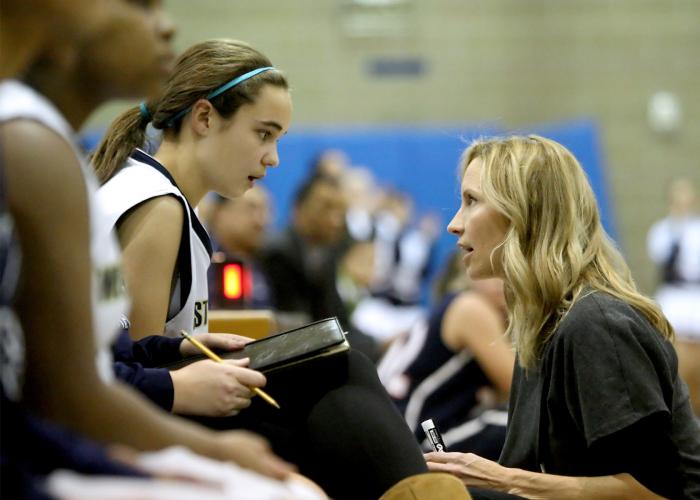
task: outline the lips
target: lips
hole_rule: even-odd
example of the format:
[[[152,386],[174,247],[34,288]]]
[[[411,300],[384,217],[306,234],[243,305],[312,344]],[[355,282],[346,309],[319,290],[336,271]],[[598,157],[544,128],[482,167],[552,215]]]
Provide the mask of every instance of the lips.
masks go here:
[[[469,254],[473,252],[474,248],[468,245],[464,244],[458,244],[458,245],[462,250],[465,254]]]
[[[264,172],[263,174],[255,176],[255,175],[248,176],[249,181],[256,181],[264,178],[266,174]]]

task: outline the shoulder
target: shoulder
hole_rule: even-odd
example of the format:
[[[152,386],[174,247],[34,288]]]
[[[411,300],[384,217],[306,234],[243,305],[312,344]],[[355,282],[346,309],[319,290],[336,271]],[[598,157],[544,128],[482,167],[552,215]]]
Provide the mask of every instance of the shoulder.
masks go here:
[[[137,242],[145,255],[148,252],[158,254],[168,249],[177,248],[182,235],[184,216],[184,212],[181,202],[173,196],[159,196],[143,202],[120,219],[118,227],[119,238],[124,247]]]
[[[25,157],[41,159],[52,158],[54,154],[59,154],[58,160],[62,160],[69,157],[74,164],[79,162],[72,147],[61,134],[42,123],[31,119],[20,118],[0,123],[0,132],[3,138],[3,148],[8,154],[21,155],[25,160]]]
[[[37,254],[44,258],[58,247],[79,259],[88,257],[79,253],[86,249],[89,239],[89,207],[87,186],[80,161],[71,145],[59,134],[37,122],[18,120],[0,125],[8,205],[16,224],[24,253],[29,261],[31,256]]]
[[[696,238],[700,237],[700,216],[696,216],[688,220],[684,226],[684,237],[692,237]]]
[[[148,214],[149,217],[159,223],[166,222],[173,219],[179,219],[181,223],[183,216],[183,208],[181,203],[175,196],[164,195],[151,198],[145,201],[140,205],[134,209],[134,213]]]
[[[151,198],[138,205],[123,218],[120,224],[120,228],[124,226],[131,225],[141,226],[144,225],[155,226],[163,230],[170,228],[175,228],[178,232],[181,231],[184,218],[184,212],[182,204],[178,199],[173,196],[165,195]],[[163,231],[157,231],[154,235],[161,233]]]
[[[0,135],[2,139],[10,196],[15,191],[19,191],[23,197],[33,197],[25,200],[27,205],[38,205],[37,199],[41,199],[47,204],[55,204],[76,196],[86,197],[85,181],[80,162],[72,146],[57,132],[38,122],[31,120],[18,119],[0,124]],[[55,187],[61,185],[61,190]]]
[[[551,340],[553,350],[577,357],[584,356],[588,358],[601,360],[612,358],[619,360],[631,357],[654,360],[654,364],[661,362],[665,364],[672,362],[672,346],[648,320],[642,313],[623,300],[603,292],[593,291],[587,293],[577,300],[556,329]]]
[[[167,193],[180,194],[179,190],[162,174],[150,166],[136,160],[129,158],[122,168],[100,188],[101,196],[106,197],[113,196],[146,197],[150,194],[162,194]]]
[[[457,294],[446,307],[441,325],[442,335],[442,340],[451,350],[455,351],[470,347],[477,338],[492,339],[490,333],[500,334],[502,330],[498,313],[490,303],[477,293],[470,291]]]
[[[650,236],[655,236],[670,230],[671,226],[671,220],[668,218],[665,218],[658,220],[652,224],[649,230]]]
[[[146,211],[163,211],[166,216],[175,211],[173,207],[180,206],[180,211],[184,213],[185,202],[179,190],[166,178],[156,170],[145,164],[129,159],[122,169],[104,184],[98,191],[98,201],[109,218],[112,225],[121,224],[123,216],[128,213],[130,218],[133,211],[139,210],[145,206],[149,207]],[[150,203],[156,200],[162,200],[157,203]],[[182,216],[178,221],[182,222]]]
[[[474,319],[480,319],[483,315],[492,316],[496,313],[490,304],[478,294],[473,292],[468,291],[460,293],[454,297],[445,310],[445,320],[455,323],[461,323],[465,321],[470,321]]]
[[[601,292],[592,292],[578,299],[552,336],[543,353],[543,374],[550,380],[548,404],[557,405],[556,401],[564,402],[568,414],[576,421],[588,444],[626,428],[642,418],[655,413],[670,414],[673,403],[675,382],[677,378],[677,362],[673,347],[638,311],[625,301]]]
[[[597,291],[586,291],[578,298],[563,318],[557,330],[564,334],[573,334],[577,331],[587,329],[593,326],[606,331],[613,331],[626,326],[633,326],[638,329],[655,331],[650,323],[635,309],[628,303],[616,297],[606,293]]]

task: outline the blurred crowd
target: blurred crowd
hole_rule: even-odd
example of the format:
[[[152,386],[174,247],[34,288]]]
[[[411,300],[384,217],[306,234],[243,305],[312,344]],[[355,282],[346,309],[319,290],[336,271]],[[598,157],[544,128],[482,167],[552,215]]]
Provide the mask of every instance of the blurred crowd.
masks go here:
[[[382,186],[367,167],[351,165],[346,155],[336,150],[328,150],[318,155],[295,194],[287,226],[275,233],[271,227],[273,206],[270,194],[261,186],[256,186],[239,199],[227,201],[212,194],[200,211],[206,221],[216,249],[210,271],[211,303],[213,308],[271,308],[276,311],[279,330],[330,316],[338,316],[359,348],[376,361],[392,340],[409,331],[412,325],[426,316],[425,295],[428,274],[435,266],[435,243],[442,230],[442,222],[433,213],[417,214],[411,197],[390,186]],[[222,293],[221,263],[236,262],[244,265],[245,293],[234,300],[227,300]]]

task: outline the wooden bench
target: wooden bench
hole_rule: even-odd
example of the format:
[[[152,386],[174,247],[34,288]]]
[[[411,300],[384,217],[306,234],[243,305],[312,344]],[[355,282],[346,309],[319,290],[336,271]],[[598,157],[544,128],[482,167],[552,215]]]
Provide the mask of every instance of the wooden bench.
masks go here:
[[[259,339],[267,336],[274,331],[276,324],[274,315],[271,310],[209,310],[208,317],[209,331],[213,333],[234,333],[256,339]]]

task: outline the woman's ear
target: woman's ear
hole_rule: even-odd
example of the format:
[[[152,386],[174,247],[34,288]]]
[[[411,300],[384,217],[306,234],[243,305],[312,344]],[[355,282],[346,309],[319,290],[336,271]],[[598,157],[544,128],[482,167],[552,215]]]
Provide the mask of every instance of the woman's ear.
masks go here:
[[[213,128],[216,112],[211,102],[205,99],[199,99],[192,107],[190,121],[191,126],[196,135],[207,136]]]

